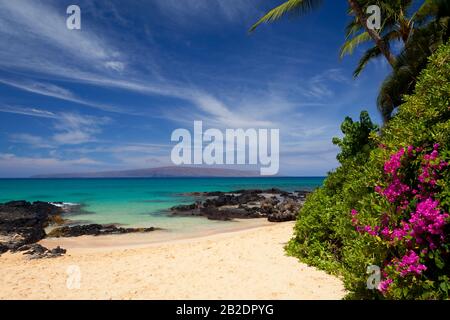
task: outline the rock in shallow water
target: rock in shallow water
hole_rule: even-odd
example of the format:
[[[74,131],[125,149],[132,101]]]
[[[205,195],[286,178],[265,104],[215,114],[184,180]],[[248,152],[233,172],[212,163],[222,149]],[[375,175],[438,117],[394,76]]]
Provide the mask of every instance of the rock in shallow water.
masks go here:
[[[48,203],[42,202],[36,202],[32,203],[25,201],[13,201],[4,204],[0,204],[0,253],[9,250],[15,251],[21,246],[34,243],[44,238],[46,234],[44,229],[49,223],[50,219],[62,213],[61,209]]]
[[[281,222],[292,221],[296,220],[297,214],[293,212],[278,212],[280,213],[276,213],[268,215],[268,221],[273,222]]]
[[[67,226],[56,228],[47,236],[44,229],[51,224],[61,224],[66,221],[60,217],[64,212],[64,207],[40,201],[32,203],[25,201],[13,201],[4,204],[0,204],[0,254],[10,250],[14,252],[27,247],[27,245],[32,245],[33,252],[38,252],[44,250],[46,256],[58,256],[60,252],[59,248],[49,250],[35,243],[46,237],[73,237],[85,235],[95,235],[120,234],[138,232],[148,232],[156,230],[156,228],[124,228],[113,225],[104,225],[94,224],[75,226]]]
[[[150,232],[158,229],[153,227],[147,228],[124,228],[113,225],[88,224],[90,225],[68,226],[60,227],[53,230],[46,237],[76,237],[86,235],[91,235],[96,236],[103,235],[116,234],[137,233],[141,233]]]
[[[292,221],[296,219],[298,213],[306,198],[308,191],[287,192],[276,188],[265,190],[240,190],[228,192],[212,192],[198,193],[199,196],[203,197],[203,201],[198,201],[192,204],[172,207],[171,211],[173,215],[186,216],[203,216],[212,220],[230,220],[238,218],[242,219],[267,217],[269,221],[274,222]]]

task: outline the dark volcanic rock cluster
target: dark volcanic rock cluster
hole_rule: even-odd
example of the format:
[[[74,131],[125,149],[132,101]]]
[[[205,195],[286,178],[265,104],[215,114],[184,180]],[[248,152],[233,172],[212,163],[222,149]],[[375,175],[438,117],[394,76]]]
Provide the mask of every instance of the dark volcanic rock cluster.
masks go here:
[[[21,252],[30,256],[30,258],[48,258],[60,256],[65,254],[66,250],[59,247],[52,249],[48,249],[36,243],[46,237],[72,237],[84,235],[122,234],[136,232],[148,232],[156,230],[155,228],[124,228],[113,225],[103,225],[95,224],[76,226],[68,226],[58,227],[54,229],[47,235],[45,229],[50,225],[56,225],[66,222],[60,217],[65,211],[64,206],[43,202],[12,201],[4,204],[0,204],[0,254],[4,253],[8,251],[15,252]]]
[[[56,206],[43,202],[37,202],[31,203],[24,201],[15,201],[2,204],[0,204],[0,254],[9,250],[16,251],[23,246],[37,242],[46,236],[45,229],[53,218],[62,214],[62,209]]]
[[[299,210],[305,201],[308,191],[287,192],[279,189],[272,188],[267,190],[240,190],[228,192],[210,192],[189,194],[189,195],[201,198],[193,204],[175,206],[170,209],[173,215],[186,216],[203,216],[212,220],[227,220],[238,219],[261,218],[268,218],[269,221],[278,222],[295,220]]]
[[[28,245],[25,245],[20,248],[16,251],[23,252],[24,255],[28,255],[31,259],[52,258],[61,256],[65,254],[66,250],[60,247],[59,246],[53,249],[48,249],[39,244],[36,243]]]
[[[153,227],[147,228],[126,228],[118,227],[115,225],[108,225],[92,224],[87,225],[65,226],[57,228],[51,231],[48,235],[48,237],[76,237],[86,235],[90,235],[97,236],[102,235],[117,234],[136,233],[140,233],[149,232],[157,230],[157,229]]]

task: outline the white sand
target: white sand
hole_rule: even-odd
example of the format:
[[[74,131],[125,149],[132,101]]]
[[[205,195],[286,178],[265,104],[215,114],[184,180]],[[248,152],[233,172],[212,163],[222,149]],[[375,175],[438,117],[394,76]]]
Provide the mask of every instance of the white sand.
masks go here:
[[[73,244],[65,256],[51,259],[29,260],[21,254],[5,254],[0,257],[0,299],[341,299],[345,294],[341,280],[299,262],[294,258],[285,256],[283,247],[292,235],[293,223],[289,222],[239,231],[210,235],[204,237],[156,243],[142,244],[124,247],[119,244],[127,243],[128,235],[115,237],[118,246],[89,246],[92,242],[92,238],[86,237],[71,240]],[[80,288],[76,289],[77,267],[80,271]],[[72,282],[72,289],[68,289],[67,281]]]

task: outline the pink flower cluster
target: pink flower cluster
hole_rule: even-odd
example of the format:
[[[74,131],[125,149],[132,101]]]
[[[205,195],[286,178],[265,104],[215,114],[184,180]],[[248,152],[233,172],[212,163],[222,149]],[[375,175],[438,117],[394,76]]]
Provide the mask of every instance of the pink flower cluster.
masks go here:
[[[385,173],[391,176],[392,180],[388,187],[384,189],[380,186],[376,186],[375,189],[376,192],[386,197],[389,202],[393,203],[400,199],[404,194],[410,191],[409,185],[403,184],[401,180],[402,176],[398,172],[402,165],[402,161],[405,154],[405,149],[401,148],[398,152],[391,156],[389,160],[384,164],[384,169]],[[408,156],[413,151],[408,147]],[[408,205],[405,202],[403,205],[404,206]]]
[[[401,167],[402,158],[406,151],[402,148],[396,153],[392,155],[391,156],[389,160],[384,164],[384,169],[385,173],[389,174],[396,175],[398,169],[402,168]]]
[[[423,244],[428,241],[428,247],[432,250],[436,249],[437,245],[433,236],[438,236],[440,241],[444,241],[444,228],[447,223],[449,216],[447,213],[442,213],[438,207],[439,205],[439,201],[428,198],[417,204],[415,212],[412,213],[409,222],[411,226],[411,236],[414,237],[417,244]]]
[[[384,279],[386,280],[381,281],[378,287],[378,290],[383,294],[385,294],[388,290],[393,281],[392,279],[388,278]]]
[[[380,192],[383,195],[387,198],[389,202],[393,203],[397,201],[400,197],[409,191],[410,189],[407,185],[402,183],[399,177],[395,176],[393,179],[392,183],[385,189]]]
[[[427,271],[427,267],[425,265],[420,263],[420,258],[415,251],[409,250],[402,258],[401,260],[395,258],[387,265],[393,267],[396,272],[403,278],[409,275],[421,275],[423,271]],[[394,280],[388,277],[388,275],[384,270],[382,273],[386,280],[381,281],[378,287],[378,289],[382,294],[386,294]]]
[[[397,272],[399,272],[401,277],[404,277],[410,274],[417,275],[419,275],[428,268],[425,265],[420,263],[420,258],[415,251],[411,250],[409,250],[409,252],[403,256],[401,260],[399,261],[394,261],[393,265],[394,265]]]
[[[358,211],[352,210],[352,223],[358,232],[364,233],[380,238],[392,247],[397,246],[406,248],[406,254],[400,258],[393,258],[385,263],[384,279],[380,284],[378,290],[385,295],[394,281],[396,276],[404,278],[410,275],[418,276],[428,269],[422,262],[418,252],[423,254],[423,260],[427,260],[425,254],[432,250],[437,250],[445,241],[444,227],[448,224],[449,214],[442,211],[439,201],[434,199],[437,190],[437,185],[444,169],[448,167],[449,163],[439,159],[439,145],[435,144],[431,153],[422,155],[425,148],[415,148],[411,146],[403,148],[389,158],[384,165],[384,171],[389,180],[387,187],[376,186],[375,191],[389,201],[394,210],[388,210],[396,213],[401,220],[395,218],[383,213],[380,226],[359,225]],[[405,179],[406,171],[402,170],[413,161],[422,158],[419,170],[415,179]],[[410,205],[414,199],[415,206]],[[409,180],[409,185],[404,182]]]
[[[419,189],[422,193],[426,193],[426,189],[424,187],[428,185],[432,190],[436,186],[438,177],[438,172],[442,171],[446,167],[450,164],[445,161],[439,159],[439,154],[438,150],[439,148],[439,144],[435,144],[433,147],[433,151],[430,154],[424,155],[423,163],[421,168],[421,172],[418,178],[420,182]]]

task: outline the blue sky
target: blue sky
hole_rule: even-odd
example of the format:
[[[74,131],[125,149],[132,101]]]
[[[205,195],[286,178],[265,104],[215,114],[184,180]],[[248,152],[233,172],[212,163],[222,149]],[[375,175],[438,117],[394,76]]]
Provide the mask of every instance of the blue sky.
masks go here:
[[[312,176],[323,175],[337,165],[335,158],[337,150],[331,143],[332,136],[340,135],[339,126],[345,116],[358,117],[360,110],[367,109],[376,121],[380,122],[375,103],[378,87],[390,69],[383,60],[372,62],[357,81],[351,76],[361,51],[341,61],[337,53],[344,39],[344,28],[348,18],[346,1],[328,1],[316,12],[298,19],[287,19],[271,25],[264,25],[250,35],[246,31],[263,13],[282,1],[246,0],[166,0],[130,1],[0,0],[0,177],[26,177],[34,174],[146,168],[170,165],[170,152],[174,144],[170,139],[171,132],[178,127],[192,130],[194,120],[203,120],[205,128],[280,128],[280,173],[286,175]],[[82,12],[82,30],[67,30],[66,25],[66,7],[71,4],[79,4]]]

